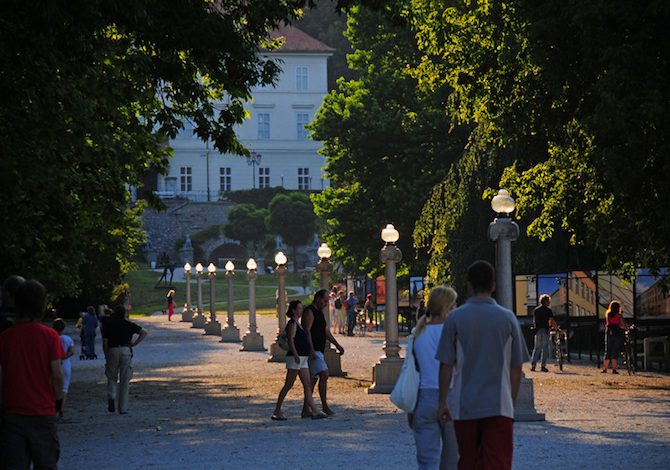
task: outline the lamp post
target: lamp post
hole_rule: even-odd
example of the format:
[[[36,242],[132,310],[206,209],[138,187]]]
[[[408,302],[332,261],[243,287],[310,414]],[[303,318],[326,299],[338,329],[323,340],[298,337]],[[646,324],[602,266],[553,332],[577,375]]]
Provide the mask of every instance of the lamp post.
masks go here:
[[[240,342],[239,329],[235,326],[234,321],[233,285],[233,279],[235,275],[234,271],[235,267],[231,261],[228,261],[225,266],[226,272],[226,277],[228,289],[227,304],[227,322],[221,333],[221,342]]]
[[[286,327],[286,308],[285,285],[285,279],[288,273],[288,270],[286,266],[287,258],[281,250],[275,257],[275,262],[277,266],[274,273],[277,278],[278,284],[277,312],[278,320],[278,335]],[[271,362],[284,362],[286,358],[286,351],[279,347],[276,341],[270,347],[271,355],[268,361]]]
[[[261,163],[262,156],[258,153],[254,151],[253,150],[248,158],[247,156],[247,162],[249,166],[253,165],[252,170],[252,177],[253,187],[255,190],[256,186],[256,180],[255,167]]]
[[[221,324],[217,321],[216,312],[215,284],[216,278],[216,273],[217,269],[214,263],[210,263],[208,266],[208,277],[210,284],[210,320],[205,325],[205,335],[221,335]]]
[[[206,318],[203,313],[202,302],[202,289],[203,265],[199,262],[196,266],[197,294],[197,314],[193,318],[193,323],[192,328],[205,328]]]
[[[511,242],[517,239],[519,235],[519,226],[510,218],[509,214],[515,210],[515,202],[509,195],[507,190],[501,189],[498,194],[492,199],[491,207],[498,215],[489,226],[488,231],[489,238],[496,243],[497,258],[496,263],[496,298],[499,304],[508,309],[513,311],[512,269],[511,264]]]
[[[250,258],[246,266],[248,270],[246,278],[249,282],[249,319],[248,330],[242,340],[243,346],[240,351],[264,351],[266,350],[263,345],[263,336],[258,333],[257,330],[255,306],[255,281],[258,277],[257,270],[257,264],[253,258]]]
[[[326,243],[322,243],[317,252],[320,259],[316,266],[316,270],[320,275],[320,287],[328,292],[330,285],[329,276],[334,270],[333,265],[329,258],[332,256],[332,251]],[[342,371],[341,366],[341,357],[328,341],[324,352],[324,360],[328,367],[330,376],[345,376],[348,374]],[[331,323],[329,303],[324,309],[324,314],[328,330],[332,327]]]
[[[381,234],[382,240],[386,243],[380,252],[380,260],[385,263],[386,287],[386,309],[384,317],[385,341],[383,350],[385,354],[373,368],[373,385],[368,389],[368,393],[391,393],[400,373],[403,361],[399,354],[400,349],[398,337],[398,303],[396,269],[396,264],[402,260],[402,253],[394,244],[399,238],[399,234],[392,224],[388,224]]]
[[[492,199],[491,204],[493,211],[497,213],[497,217],[490,224],[488,228],[488,237],[496,243],[496,299],[499,304],[509,310],[513,310],[513,297],[511,251],[511,243],[517,239],[520,233],[518,225],[511,219],[509,214],[515,210],[515,200],[509,196],[508,190],[500,189],[497,195]],[[545,419],[545,414],[536,412],[534,405],[534,398],[533,381],[522,374],[522,378],[515,410],[515,421],[541,421]]]
[[[191,272],[192,266],[187,262],[184,266],[184,275],[186,282],[186,304],[182,313],[182,322],[192,322],[193,316],[193,312],[191,308],[191,290],[190,286]]]

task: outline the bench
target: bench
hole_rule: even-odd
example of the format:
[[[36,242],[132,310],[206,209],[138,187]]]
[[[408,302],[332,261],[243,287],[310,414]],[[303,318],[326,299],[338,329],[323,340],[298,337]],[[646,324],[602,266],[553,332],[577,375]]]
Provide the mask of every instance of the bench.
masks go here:
[[[654,362],[659,362],[659,369],[663,369],[663,366],[667,367],[670,366],[670,338],[666,336],[664,337],[649,337],[644,339],[643,344],[644,345],[643,352],[644,369],[648,370],[653,367]]]

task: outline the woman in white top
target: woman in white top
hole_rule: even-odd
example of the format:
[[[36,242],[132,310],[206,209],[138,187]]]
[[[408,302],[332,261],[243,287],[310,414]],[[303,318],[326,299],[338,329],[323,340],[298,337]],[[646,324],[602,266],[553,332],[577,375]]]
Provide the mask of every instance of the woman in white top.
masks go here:
[[[413,333],[413,352],[417,362],[420,375],[420,384],[418,398],[414,413],[408,413],[408,423],[413,432],[416,444],[418,465],[419,469],[456,469],[459,457],[458,448],[452,420],[445,424],[440,423],[438,415],[439,380],[439,361],[435,358],[444,322],[449,312],[455,308],[457,295],[453,289],[443,285],[432,290],[429,296],[425,314],[419,319]]]

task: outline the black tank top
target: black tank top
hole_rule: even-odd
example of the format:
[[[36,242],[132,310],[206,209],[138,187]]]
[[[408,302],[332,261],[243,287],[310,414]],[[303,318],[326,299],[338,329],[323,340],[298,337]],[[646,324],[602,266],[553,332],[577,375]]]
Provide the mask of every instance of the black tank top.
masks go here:
[[[326,339],[326,321],[322,312],[312,305],[311,304],[305,308],[313,313],[314,320],[311,329],[312,343],[315,351],[323,353],[325,349]]]
[[[294,319],[290,319],[287,327],[292,321],[295,325],[295,330],[294,342],[297,352],[299,356],[309,356],[311,351],[310,347],[307,333]],[[285,355],[289,356],[293,356],[293,352],[290,348]]]

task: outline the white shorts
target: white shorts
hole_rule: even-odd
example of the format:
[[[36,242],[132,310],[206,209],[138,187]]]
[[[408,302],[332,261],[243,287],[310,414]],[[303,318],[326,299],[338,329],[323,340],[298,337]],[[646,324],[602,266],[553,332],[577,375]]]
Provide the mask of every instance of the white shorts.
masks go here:
[[[286,357],[286,366],[287,370],[299,370],[304,368],[308,368],[308,362],[309,356],[299,356],[299,361],[297,364],[293,355]]]
[[[317,359],[309,359],[309,366],[310,374],[312,378],[318,377],[319,373],[325,370],[329,370],[325,362],[323,353],[316,350]]]

